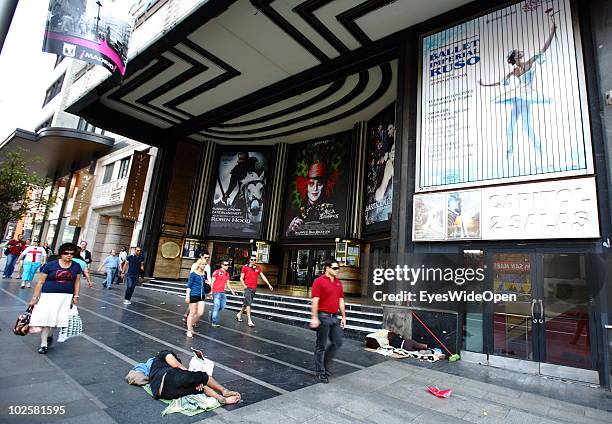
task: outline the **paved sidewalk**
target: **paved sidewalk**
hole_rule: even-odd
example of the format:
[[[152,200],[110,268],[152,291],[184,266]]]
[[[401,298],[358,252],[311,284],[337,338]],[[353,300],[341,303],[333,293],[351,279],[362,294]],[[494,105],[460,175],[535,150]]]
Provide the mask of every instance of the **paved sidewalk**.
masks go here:
[[[510,423],[522,424],[535,423],[542,424],[563,423],[608,424],[612,422],[612,412],[582,406],[500,386],[451,375],[430,369],[412,365],[404,361],[389,360],[383,363],[331,380],[330,384],[312,386],[206,420],[206,424],[224,423],[261,423],[280,422],[284,424],[303,423],[326,423],[347,424],[359,422],[383,424],[408,423],[432,424],[461,423]],[[429,385],[454,389],[450,399],[437,399],[424,389]],[[612,410],[612,397],[608,396],[608,407]]]
[[[31,295],[31,290],[19,289],[19,280],[0,280],[0,423],[193,423],[339,423],[373,422],[391,424],[396,422],[435,423],[612,423],[612,394],[602,389],[472,364],[464,361],[453,363],[442,361],[432,364],[403,360],[391,360],[363,350],[362,343],[346,339],[334,365],[334,376],[328,385],[318,384],[312,373],[312,350],[315,335],[312,331],[256,318],[256,328],[251,329],[235,321],[231,311],[223,311],[223,327],[214,330],[205,319],[193,340],[186,339],[181,319],[185,306],[180,297],[137,289],[131,306],[122,305],[124,285],[108,291],[99,288],[82,290],[79,306],[86,334],[52,347],[47,356],[37,354],[38,336],[17,337],[11,333],[15,319]],[[201,347],[216,364],[214,376],[222,383],[243,393],[244,402],[193,417],[174,414],[162,417],[163,404],[150,398],[141,388],[127,385],[122,379],[135,361],[140,363],[160,349],[169,348],[177,351],[183,362],[188,361],[190,346]],[[8,415],[10,405],[65,405],[65,416]],[[437,399],[424,390],[428,384],[454,390],[451,399]]]

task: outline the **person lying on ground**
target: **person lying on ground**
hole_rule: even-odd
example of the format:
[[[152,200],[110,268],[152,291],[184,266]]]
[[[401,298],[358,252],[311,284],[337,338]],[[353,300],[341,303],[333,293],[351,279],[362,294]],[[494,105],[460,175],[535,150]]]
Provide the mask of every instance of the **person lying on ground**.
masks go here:
[[[238,403],[241,398],[240,393],[226,389],[205,372],[187,370],[175,353],[168,350],[163,350],[156,355],[151,367],[149,377],[151,389],[155,398],[170,399],[174,399],[189,395],[203,393],[218,400],[221,405]]]

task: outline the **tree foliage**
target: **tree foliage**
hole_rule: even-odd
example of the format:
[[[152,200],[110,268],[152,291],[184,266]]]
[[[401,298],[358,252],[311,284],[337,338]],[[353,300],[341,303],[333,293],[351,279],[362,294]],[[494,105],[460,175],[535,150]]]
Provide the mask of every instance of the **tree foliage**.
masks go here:
[[[28,158],[28,151],[24,149],[18,149],[4,153],[0,161],[0,231],[4,232],[9,222],[19,220],[31,212],[39,210],[46,206],[48,200],[43,196],[37,196],[34,200],[30,197],[35,190],[44,189],[48,182],[48,180],[38,175],[28,168],[39,160]]]

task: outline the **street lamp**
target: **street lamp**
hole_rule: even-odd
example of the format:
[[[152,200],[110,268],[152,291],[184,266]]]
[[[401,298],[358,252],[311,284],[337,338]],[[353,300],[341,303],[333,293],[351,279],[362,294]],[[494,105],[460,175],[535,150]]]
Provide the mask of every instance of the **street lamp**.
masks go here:
[[[97,40],[99,37],[99,32],[98,32],[100,17],[100,9],[102,6],[101,1],[99,0],[95,2],[98,7],[98,11],[97,14],[96,23],[95,36]]]

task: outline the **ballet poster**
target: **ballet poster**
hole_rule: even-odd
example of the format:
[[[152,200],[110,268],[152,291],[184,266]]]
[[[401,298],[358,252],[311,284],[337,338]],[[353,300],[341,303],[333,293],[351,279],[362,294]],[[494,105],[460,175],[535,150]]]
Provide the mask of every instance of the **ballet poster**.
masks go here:
[[[424,191],[593,174],[593,169],[584,70],[569,0],[531,0],[518,3],[423,38],[419,146],[417,183],[416,191]]]

